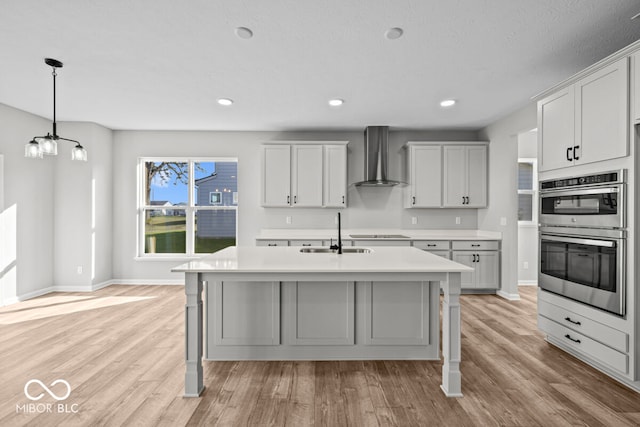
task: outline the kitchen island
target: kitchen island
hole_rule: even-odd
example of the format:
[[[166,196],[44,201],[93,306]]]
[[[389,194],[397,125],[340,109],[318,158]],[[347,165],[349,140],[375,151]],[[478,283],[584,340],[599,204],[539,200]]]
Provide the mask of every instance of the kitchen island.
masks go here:
[[[353,247],[343,254],[321,252],[327,248],[272,247],[231,247],[176,267],[172,271],[185,273],[186,312],[185,317],[186,357],[185,397],[198,397],[203,389],[203,332],[206,326],[206,360],[273,360],[408,359],[439,360],[439,289],[444,291],[442,310],[442,389],[447,396],[461,396],[460,349],[460,309],[459,302],[461,273],[468,272],[471,268],[411,247],[374,247],[361,251]],[[203,306],[203,289],[206,302]]]

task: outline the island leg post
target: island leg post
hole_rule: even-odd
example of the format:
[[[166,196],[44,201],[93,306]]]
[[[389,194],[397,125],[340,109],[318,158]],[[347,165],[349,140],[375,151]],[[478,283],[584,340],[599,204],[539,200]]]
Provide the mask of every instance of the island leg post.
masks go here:
[[[461,289],[461,273],[448,273],[448,277],[447,281],[442,283],[444,294],[442,312],[442,317],[443,321],[442,328],[442,348],[444,361],[442,371],[442,383],[441,388],[447,397],[462,397],[460,364],[461,360],[461,327],[460,304],[459,300]]]
[[[202,363],[203,347],[203,305],[202,296],[203,284],[199,273],[185,273],[185,292],[186,296],[185,317],[185,356],[186,368],[184,397],[199,397],[204,388],[203,383],[203,367]]]

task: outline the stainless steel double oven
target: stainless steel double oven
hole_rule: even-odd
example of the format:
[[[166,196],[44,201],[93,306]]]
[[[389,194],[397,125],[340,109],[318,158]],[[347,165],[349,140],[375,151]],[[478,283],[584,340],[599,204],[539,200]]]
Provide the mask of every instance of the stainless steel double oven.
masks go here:
[[[544,181],[540,181],[540,261],[538,283],[540,288],[606,311],[621,316],[625,315],[626,227],[625,207],[626,170],[617,170],[604,173]]]

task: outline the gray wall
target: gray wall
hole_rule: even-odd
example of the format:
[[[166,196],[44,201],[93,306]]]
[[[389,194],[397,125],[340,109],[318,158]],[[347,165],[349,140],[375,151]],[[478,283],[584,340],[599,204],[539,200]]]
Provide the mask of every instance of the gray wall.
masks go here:
[[[489,158],[489,207],[478,211],[478,229],[503,232],[501,274],[502,288],[500,292],[504,297],[518,298],[517,285],[518,281],[517,262],[518,247],[517,202],[517,180],[518,134],[536,127],[537,119],[536,104],[532,102],[523,108],[483,129],[479,134],[485,139],[490,141]]]
[[[114,212],[136,212],[136,199],[137,166],[139,157],[229,157],[238,159],[238,245],[254,245],[257,233],[264,228],[333,228],[337,209],[262,208],[260,204],[261,160],[261,144],[268,141],[283,140],[317,140],[348,141],[348,183],[354,183],[362,179],[364,167],[363,132],[222,132],[114,131]],[[423,209],[404,209],[404,189],[400,187],[377,189],[360,189],[350,186],[348,190],[348,208],[343,210],[343,227],[348,228],[379,227],[398,228],[448,228],[477,229],[477,210]],[[137,260],[137,222],[135,214],[127,215],[114,215],[114,254],[113,275],[114,279],[159,282],[166,280],[180,280],[181,275],[169,273],[170,268],[180,263],[180,260]],[[430,132],[390,132],[389,175],[400,180],[404,169],[402,146],[408,141],[477,140],[477,133],[473,131],[434,131]],[[455,216],[461,216],[461,225],[455,225]],[[411,226],[411,219],[414,215],[418,223]],[[286,223],[286,216],[291,216],[291,224]]]

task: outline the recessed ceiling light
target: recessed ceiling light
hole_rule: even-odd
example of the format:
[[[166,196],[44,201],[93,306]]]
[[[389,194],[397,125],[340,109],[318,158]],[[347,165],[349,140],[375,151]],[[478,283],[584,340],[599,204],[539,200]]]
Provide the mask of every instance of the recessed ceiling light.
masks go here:
[[[332,106],[336,107],[337,106],[341,106],[344,102],[344,100],[340,99],[333,99],[329,100],[329,105]]]
[[[253,37],[253,32],[249,28],[243,27],[237,27],[235,30],[236,35],[241,38],[245,39],[249,39]]]
[[[394,40],[400,38],[403,34],[403,29],[398,27],[388,29],[385,33],[385,37],[390,40]]]
[[[447,99],[440,102],[440,106],[443,107],[451,107],[456,104],[456,100],[451,99]]]
[[[218,104],[225,106],[229,106],[233,104],[235,102],[231,99],[227,98],[220,98],[217,100]]]

